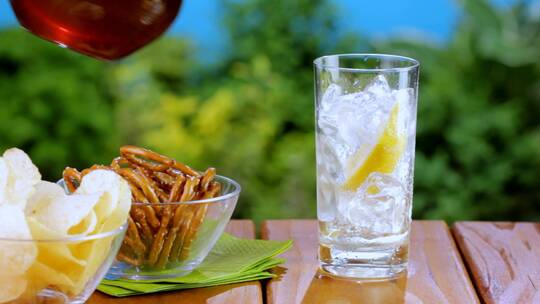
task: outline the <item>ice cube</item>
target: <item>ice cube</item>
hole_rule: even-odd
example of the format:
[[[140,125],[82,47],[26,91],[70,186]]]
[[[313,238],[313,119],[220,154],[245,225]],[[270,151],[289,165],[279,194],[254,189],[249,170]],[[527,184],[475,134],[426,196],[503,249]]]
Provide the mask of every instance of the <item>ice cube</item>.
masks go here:
[[[376,237],[403,232],[406,228],[409,218],[408,201],[405,189],[398,180],[387,174],[375,172],[369,175],[365,183],[354,193],[344,194],[340,199],[339,211],[346,223],[354,226],[357,230],[365,231],[365,235],[371,237]]]
[[[349,167],[348,160],[359,151],[364,151],[368,153],[378,140],[384,129],[392,108],[396,101],[384,76],[379,74],[363,91],[343,95],[343,91],[339,86],[334,84],[330,85],[323,95],[318,110],[318,124],[320,133],[327,135],[326,139],[332,139],[332,147],[343,168]],[[355,155],[355,159],[362,159],[367,156]]]
[[[336,206],[336,196],[337,192],[335,188],[335,183],[333,182],[333,178],[330,177],[327,172],[319,170],[318,175],[317,190],[317,215],[319,220],[324,221],[334,221],[336,214],[335,210]]]
[[[391,93],[391,89],[385,76],[383,75],[377,75],[372,81],[371,83],[367,85],[364,91],[367,93],[370,93],[376,96],[380,96],[387,95]]]
[[[337,102],[339,102],[339,97],[340,97],[342,93],[342,89],[339,85],[335,84],[330,84],[322,96],[320,104],[324,112],[325,109],[331,106]]]

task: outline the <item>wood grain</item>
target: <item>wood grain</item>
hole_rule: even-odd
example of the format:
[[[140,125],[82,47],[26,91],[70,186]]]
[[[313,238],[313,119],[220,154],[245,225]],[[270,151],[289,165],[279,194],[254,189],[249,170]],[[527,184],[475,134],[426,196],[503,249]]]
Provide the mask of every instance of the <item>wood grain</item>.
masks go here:
[[[480,297],[486,303],[540,303],[540,223],[484,222],[458,222],[453,226],[453,231]]]
[[[324,275],[318,271],[317,248],[318,241],[317,222],[312,220],[268,221],[262,225],[262,238],[279,240],[292,239],[296,242],[294,247],[283,255],[287,260],[286,264],[275,270],[278,277],[269,281],[266,287],[267,303],[343,303],[477,303],[479,302],[456,247],[445,223],[441,221],[414,221],[412,228],[409,269],[407,274],[391,280],[381,281],[359,281],[335,278]]]
[[[263,298],[260,281],[252,282],[233,284],[211,287],[170,292],[159,293],[141,296],[137,296],[122,298],[111,297],[97,291],[94,293],[87,303],[92,304],[117,304],[128,303],[153,304],[162,303],[181,304],[188,303],[192,304],[199,303],[219,304],[240,303],[262,303]],[[255,238],[255,228],[253,222],[249,220],[232,220],[227,227],[227,231],[233,235],[244,238]]]

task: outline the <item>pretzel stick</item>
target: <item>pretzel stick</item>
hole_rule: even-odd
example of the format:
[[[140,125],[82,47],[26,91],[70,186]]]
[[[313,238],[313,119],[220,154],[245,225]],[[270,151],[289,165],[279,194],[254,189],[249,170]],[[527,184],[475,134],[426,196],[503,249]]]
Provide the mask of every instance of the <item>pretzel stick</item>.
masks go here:
[[[158,269],[162,269],[166,264],[169,260],[170,253],[172,249],[173,245],[178,233],[180,226],[175,223],[179,223],[183,214],[182,214],[181,210],[183,206],[177,206],[174,213],[173,220],[173,225],[169,232],[156,266]]]
[[[212,182],[216,175],[216,169],[211,167],[205,171],[205,172],[201,181],[201,188],[202,192],[206,192],[210,184],[210,182]]]
[[[144,259],[141,259],[140,257],[131,246],[133,244],[128,244],[126,240],[129,239],[131,240],[130,236],[126,233],[126,235],[123,240],[119,253],[121,253],[132,261],[136,261],[136,263],[140,265],[144,262]]]
[[[128,242],[132,248],[138,252],[143,252],[146,250],[146,246],[144,244],[141,239],[136,225],[132,218],[129,215],[128,220],[128,229],[127,233],[128,233],[134,237],[130,240]]]
[[[141,191],[141,190],[131,183],[128,183],[131,189],[132,195],[132,202],[135,203],[149,203],[147,199]]]
[[[107,166],[101,165],[93,165],[92,167],[85,169],[81,171],[81,176],[82,178],[91,172],[97,170],[111,170],[111,168]]]
[[[175,211],[175,220],[174,225],[177,229],[175,234],[170,236],[172,237],[174,242],[169,255],[171,257],[176,257],[180,251],[183,241],[182,235],[184,230],[182,229],[185,225],[186,220],[190,220],[191,218],[187,212],[189,211],[188,204],[180,204]],[[200,179],[196,178],[189,178],[186,182],[182,195],[179,200],[179,202],[185,202],[193,199],[196,194],[194,190],[199,183]]]
[[[148,184],[156,194],[157,195],[160,202],[164,202],[168,200],[168,196],[157,184],[150,176],[151,173],[146,169],[140,166],[134,165],[137,174],[139,174],[146,184]]]
[[[152,243],[154,238],[153,239],[153,234],[152,230],[148,224],[145,212],[137,206],[132,206],[131,214],[138,225],[139,225],[143,240],[147,246],[146,245],[147,250]]]
[[[160,228],[153,241],[150,253],[149,252],[148,261],[149,265],[155,265],[158,259],[159,255],[163,248],[165,237],[168,231],[168,227],[172,214],[172,209],[170,206],[166,206],[163,210],[163,215],[162,215]]]
[[[183,190],[182,187],[183,183],[184,185],[185,177],[182,175],[178,175],[174,184],[171,190],[170,195],[168,201],[172,203],[172,202],[176,202],[179,198],[181,193],[180,191]]]
[[[198,206],[193,206],[197,208],[195,210],[184,237],[184,241],[180,252],[177,257],[177,261],[182,261],[188,258],[190,250],[191,245],[195,238],[197,232],[204,219],[208,208],[208,204],[203,203]]]
[[[122,168],[123,167],[128,167],[129,165],[129,163],[125,158],[121,157],[117,157],[115,158],[114,158],[110,165],[112,169],[116,171],[117,170]]]
[[[188,179],[187,179],[182,193],[179,199],[179,202],[185,202],[191,200],[192,200],[196,193],[195,189],[199,183],[199,179],[197,178],[192,177]]]
[[[173,160],[173,163],[172,168],[176,169],[190,176],[197,176],[201,175],[199,173],[183,163],[177,162]]]
[[[145,217],[152,228],[157,229],[160,225],[159,219],[157,217],[154,209],[148,205],[148,201],[141,191],[135,186],[133,184],[129,184],[132,192],[133,201],[136,202],[144,204],[139,207],[144,210],[145,214]]]
[[[178,235],[177,235],[171,256],[173,259],[178,261],[178,257],[184,245],[186,238],[186,236],[194,214],[194,206],[183,206],[185,207],[182,218],[179,224],[180,227]]]
[[[177,177],[179,175],[183,175],[185,174],[181,171],[174,168],[170,168],[165,171],[165,173],[167,173],[169,175],[173,177]]]
[[[133,260],[138,264],[135,265],[141,265],[144,260],[144,252],[146,251],[146,247],[140,238],[136,225],[130,216],[128,219],[128,230],[124,238],[122,248],[121,246],[121,251],[127,256],[127,252],[130,248],[134,254]]]
[[[79,185],[80,185],[82,177],[80,172],[76,169],[74,168],[66,167],[63,172],[63,180],[69,191],[71,193],[75,192]]]
[[[165,238],[167,236],[170,238],[175,238],[176,234],[167,233],[167,227],[171,218],[173,214],[173,206],[165,206],[161,220],[161,226],[153,243],[149,257],[149,262],[152,266],[156,263],[159,256],[163,249]],[[194,190],[198,183],[198,178],[189,178],[184,185],[184,190],[180,199],[181,202],[189,200],[194,196],[195,192]],[[181,209],[182,205],[176,208],[175,213]],[[169,253],[167,252],[162,253],[168,257]],[[171,249],[167,249],[168,252]]]
[[[152,177],[156,182],[164,188],[169,188],[169,189],[173,186],[175,182],[175,178],[172,176],[164,172],[153,172]]]
[[[188,256],[189,248],[193,240],[193,237],[198,229],[198,226],[201,224],[207,209],[207,204],[195,204],[188,207],[181,224],[181,232],[176,246],[172,256],[178,261],[185,259]],[[199,199],[204,199],[212,197],[213,193],[205,192],[215,175],[215,169],[210,168],[206,170],[204,176],[200,180],[198,187],[200,191],[195,198]]]
[[[199,176],[198,172],[186,165],[178,162],[173,159],[167,157],[152,151],[143,148],[132,146],[124,146],[120,148],[120,152],[122,156],[129,160],[153,171],[164,171],[172,167],[188,175],[193,176]],[[140,157],[143,157],[148,160],[141,159]]]
[[[190,247],[194,240],[199,229],[203,222],[208,208],[208,204],[202,203],[195,206],[195,213],[191,222],[189,226],[189,229],[185,237],[184,243],[180,252],[177,257],[177,260],[180,261],[187,259],[189,257]],[[202,199],[207,199],[215,197],[218,195],[221,189],[221,185],[216,182],[211,182],[208,191],[204,193]]]
[[[124,252],[120,251],[117,255],[118,260],[122,261],[128,264],[136,266],[140,266],[141,264],[141,263],[138,259],[132,258],[126,255]]]
[[[180,227],[179,223],[182,216],[183,216],[182,211],[186,205],[180,205],[173,209],[173,206],[167,206],[174,210],[174,215],[172,221],[172,226],[169,230],[164,244],[157,263],[156,268],[160,269],[164,267],[168,261],[175,240],[178,234]],[[191,200],[196,195],[195,189],[199,183],[199,178],[191,178],[186,181],[182,194],[180,198],[180,202]],[[180,175],[175,183],[176,189],[171,190],[171,200],[175,200],[177,193],[181,183],[185,178]]]
[[[149,202],[155,204],[159,203],[159,199],[154,191],[150,185],[138,174],[134,170],[130,168],[121,168],[116,170],[116,172],[127,180],[135,185],[142,190],[145,196]]]
[[[118,259],[139,267],[144,264],[160,268],[166,267],[167,262],[175,260],[185,260],[189,255],[190,248],[203,221],[209,204],[179,204],[169,205],[160,203],[168,202],[172,203],[211,198],[217,195],[220,189],[220,184],[213,181],[217,171],[213,168],[209,168],[202,174],[180,162],[157,153],[143,148],[132,146],[125,146],[120,148],[120,156],[112,160],[110,166],[95,165],[81,172],[71,168],[66,168],[63,173],[63,179],[69,191],[74,192],[86,174],[97,169],[113,170],[127,181],[131,189],[133,202],[138,202],[143,204],[133,204],[128,221],[128,230],[119,254]]]
[[[124,146],[120,148],[120,154],[127,159],[132,162],[149,169],[153,171],[164,171],[173,165],[173,160],[169,158],[149,150],[143,148],[132,146]],[[148,160],[142,159],[139,157],[143,157]]]

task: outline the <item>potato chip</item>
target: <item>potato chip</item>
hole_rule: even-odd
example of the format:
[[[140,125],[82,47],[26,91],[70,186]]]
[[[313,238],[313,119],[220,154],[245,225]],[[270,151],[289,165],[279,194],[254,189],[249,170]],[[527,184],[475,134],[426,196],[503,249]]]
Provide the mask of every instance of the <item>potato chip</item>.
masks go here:
[[[1,156],[0,158],[0,204],[4,203],[5,197],[6,187],[8,176],[8,169],[7,165],[5,161]]]
[[[4,303],[12,301],[17,299],[23,294],[27,287],[27,278],[23,275],[17,275],[13,276],[7,275],[0,275],[0,303]]]
[[[83,290],[85,286],[98,270],[102,265],[105,260],[109,255],[109,251],[111,250],[112,242],[115,236],[111,236],[90,241],[88,242],[92,242],[83,247],[85,250],[80,250],[81,253],[87,254],[86,261],[87,261],[87,265],[76,279],[75,282],[75,286],[70,291],[75,294],[79,293]]]
[[[41,178],[41,176],[36,166],[32,162],[26,153],[21,150],[14,148],[6,150],[3,156],[5,162],[8,168],[8,175],[5,194],[4,203],[20,206],[19,207],[24,210],[27,201],[34,191],[34,186],[38,183]]]
[[[25,212],[27,216],[32,216],[41,209],[47,208],[51,201],[58,198],[65,196],[65,192],[63,188],[57,184],[45,181],[40,181],[35,185],[35,190],[32,196],[30,196],[25,208]]]
[[[38,242],[38,259],[49,265],[56,267],[62,267],[68,264],[72,266],[77,265],[84,266],[86,262],[75,257],[71,252],[67,243],[53,242],[47,241],[47,242]],[[33,218],[28,218],[28,224],[35,239],[46,240],[62,239],[66,237],[64,234],[54,231],[43,225]]]
[[[50,229],[54,231],[59,232],[67,236],[70,229],[71,228],[77,225],[87,217],[99,201],[103,193],[95,193],[93,194],[77,194],[67,195],[65,194],[52,200],[47,204],[43,204],[33,209],[31,217]],[[35,196],[39,196],[38,192]]]
[[[27,286],[35,291],[39,291],[49,286],[54,286],[61,290],[68,290],[73,287],[73,282],[68,276],[63,273],[56,270],[42,263],[43,262],[36,261],[27,272],[27,277],[30,282],[31,286]]]
[[[87,175],[83,180],[81,186],[85,183],[85,179],[91,176],[91,179],[86,180],[87,185],[84,191],[88,191],[96,185],[89,185],[89,180],[91,184],[101,176],[105,178],[110,182],[101,185],[99,189],[103,189],[108,194],[101,197],[101,202],[96,205],[96,214],[98,217],[98,223],[102,223],[96,231],[96,233],[103,233],[117,229],[121,226],[126,223],[131,206],[131,191],[128,184],[120,176],[113,172],[101,170],[96,170]],[[77,281],[73,292],[76,293],[81,291],[89,280],[102,264],[106,257],[111,247],[114,236],[93,240],[91,246],[87,247],[84,251],[88,253],[87,259],[87,264],[83,272]],[[105,204],[111,204],[116,207],[109,211]],[[92,176],[93,172],[103,171],[108,173],[97,173]],[[98,206],[102,208],[98,214]],[[103,217],[106,213],[109,216]]]
[[[128,218],[131,207],[131,190],[127,182],[118,175],[119,181],[118,196],[118,200],[116,208],[110,215],[110,216],[103,220],[103,224],[99,233],[114,230],[126,223]]]
[[[131,205],[131,192],[128,184],[118,175],[112,171],[100,170],[93,171],[84,177],[80,186],[74,194],[67,195],[62,187],[53,183],[42,181],[39,172],[25,153],[17,149],[9,149],[0,158],[0,238],[6,238],[0,242],[0,303],[32,296],[41,289],[52,286],[69,295],[75,295],[80,293],[108,256],[115,236],[82,241],[61,241],[64,239],[102,233],[115,230],[126,222]],[[32,239],[40,241],[19,241]],[[10,241],[6,239],[13,239],[18,241]]]
[[[38,242],[38,255],[36,261],[28,271],[30,281],[32,286],[45,286],[54,285],[54,281],[62,280],[65,284],[61,286],[55,286],[62,289],[62,291],[67,292],[72,290],[74,285],[74,280],[80,278],[87,264],[87,261],[76,256],[73,248],[79,245],[78,243],[62,242],[48,242]],[[43,240],[49,240],[65,238],[64,233],[54,231],[43,225],[34,218],[29,218],[28,222],[34,237]],[[45,275],[38,273],[42,270],[46,270]]]
[[[16,275],[23,274],[30,266],[34,261],[37,255],[37,248],[33,242],[28,242],[0,240],[0,267],[2,275]],[[18,206],[8,205],[0,205],[0,238],[23,240],[31,240],[32,237],[23,212]]]
[[[96,213],[92,210],[80,223],[75,226],[71,227],[68,233],[70,236],[83,235],[87,235],[92,233],[95,229],[97,225],[97,218]]]
[[[82,180],[81,184],[74,194],[104,193],[104,197],[101,198],[99,203],[96,205],[95,210],[98,222],[98,226],[101,226],[105,220],[109,218],[117,207],[122,195],[125,195],[125,187],[128,187],[127,183],[117,174],[115,172],[107,170],[95,170],[86,175]],[[118,225],[118,227],[123,224],[123,222]],[[116,229],[115,227],[110,230]],[[130,189],[129,194],[131,195]]]
[[[52,240],[66,238],[66,235],[60,232],[52,230],[41,223],[36,219],[32,217],[27,217],[27,223],[29,228],[31,232],[32,238],[36,240]]]

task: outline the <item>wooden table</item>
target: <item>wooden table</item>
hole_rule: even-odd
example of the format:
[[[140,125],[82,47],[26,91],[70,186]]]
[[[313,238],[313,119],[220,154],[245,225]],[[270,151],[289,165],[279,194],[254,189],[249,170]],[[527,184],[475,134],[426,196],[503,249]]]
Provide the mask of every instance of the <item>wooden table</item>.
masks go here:
[[[150,295],[121,298],[115,298],[96,291],[87,303],[91,304],[128,303],[146,304],[177,303],[208,303],[215,304],[238,303],[252,303],[256,304],[263,303],[263,295],[261,281],[250,282],[203,288],[170,292],[159,293]],[[248,220],[232,220],[227,227],[227,232],[239,237],[252,239],[255,238],[255,227],[252,221]]]
[[[285,264],[273,270],[277,277],[271,280],[197,289],[118,299],[96,292],[90,300],[90,304],[117,303],[266,303],[270,304],[307,303],[336,304],[373,303],[540,303],[540,224],[529,223],[475,222],[458,222],[450,229],[443,221],[414,221],[412,226],[409,265],[407,274],[389,281],[369,282],[331,278],[318,272],[317,251],[317,223],[313,220],[271,220],[263,223],[261,229],[262,238],[278,240],[294,239],[295,246],[283,255],[288,260]],[[253,222],[233,220],[227,230],[240,237],[252,238],[255,234]]]

